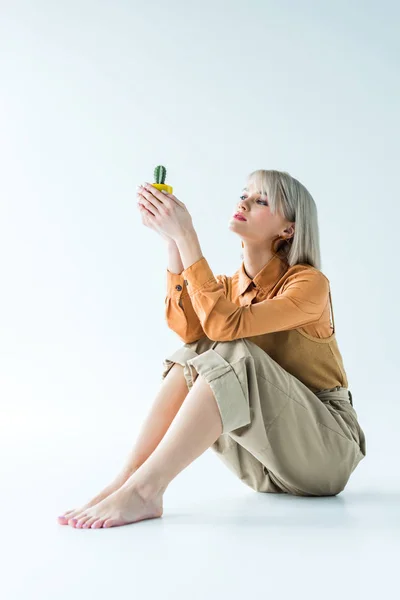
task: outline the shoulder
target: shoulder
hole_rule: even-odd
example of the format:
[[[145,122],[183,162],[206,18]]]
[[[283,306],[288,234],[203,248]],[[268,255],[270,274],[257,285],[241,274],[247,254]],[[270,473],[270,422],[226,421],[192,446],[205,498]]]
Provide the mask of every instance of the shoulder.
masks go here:
[[[294,276],[303,277],[308,277],[311,279],[317,279],[324,280],[329,283],[328,277],[320,270],[306,263],[299,263],[290,267],[289,267],[285,274],[287,278],[288,277],[296,277]]]
[[[323,272],[308,264],[304,263],[299,263],[288,268],[282,279],[282,286],[279,293],[293,293],[301,295],[305,295],[312,294],[313,296],[317,296],[323,300],[328,296],[330,285],[330,281]]]

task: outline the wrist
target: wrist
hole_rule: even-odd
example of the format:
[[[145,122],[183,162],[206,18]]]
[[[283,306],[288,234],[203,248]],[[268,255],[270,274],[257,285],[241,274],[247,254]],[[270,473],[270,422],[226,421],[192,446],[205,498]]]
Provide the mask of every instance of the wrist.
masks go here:
[[[196,231],[194,229],[181,232],[174,240],[177,245],[181,242],[185,242],[185,241],[193,239],[197,239],[197,235]]]

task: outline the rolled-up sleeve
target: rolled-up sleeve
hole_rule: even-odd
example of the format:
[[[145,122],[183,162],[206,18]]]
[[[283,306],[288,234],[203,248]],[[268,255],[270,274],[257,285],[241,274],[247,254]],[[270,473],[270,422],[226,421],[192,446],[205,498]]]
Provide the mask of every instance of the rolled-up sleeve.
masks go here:
[[[187,281],[184,272],[177,274],[170,272],[167,268],[167,293],[165,299],[165,317],[168,327],[176,333],[184,343],[189,343],[198,340],[206,335],[201,322],[193,306],[191,298],[187,290]],[[221,283],[226,276],[221,275],[217,275],[214,280]],[[225,290],[224,283],[221,287]]]
[[[203,257],[181,272],[183,280],[187,281],[186,289],[191,301],[193,311],[208,338],[214,341],[228,341],[297,328],[319,320],[326,305],[329,293],[329,281],[318,269],[300,268],[289,274],[276,296],[247,306],[239,306],[226,297],[223,283],[215,277],[206,259]]]

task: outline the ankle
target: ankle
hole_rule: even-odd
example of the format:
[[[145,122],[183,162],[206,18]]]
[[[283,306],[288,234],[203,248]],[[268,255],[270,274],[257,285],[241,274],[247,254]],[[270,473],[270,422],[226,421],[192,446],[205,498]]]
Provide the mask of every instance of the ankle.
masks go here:
[[[134,475],[131,481],[127,480],[126,484],[134,488],[136,492],[144,501],[148,501],[152,499],[163,495],[167,487],[165,483],[159,479],[152,477],[143,477],[139,472],[139,476]]]
[[[133,469],[128,471],[126,470],[117,475],[110,485],[112,487],[118,487],[118,488],[125,484],[131,476],[132,476],[136,469]]]
[[[156,485],[152,482],[141,483],[135,484],[135,489],[139,495],[144,501],[148,501],[155,498],[158,498],[164,494],[166,488],[160,485]]]

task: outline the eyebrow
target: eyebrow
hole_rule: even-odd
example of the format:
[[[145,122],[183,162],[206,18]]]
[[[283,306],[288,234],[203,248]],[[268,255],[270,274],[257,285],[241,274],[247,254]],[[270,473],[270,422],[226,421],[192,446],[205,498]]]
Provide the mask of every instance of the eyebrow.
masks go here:
[[[243,190],[245,191],[249,191],[248,188],[244,187]],[[257,193],[262,194],[262,192],[260,191]]]

